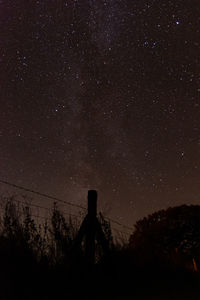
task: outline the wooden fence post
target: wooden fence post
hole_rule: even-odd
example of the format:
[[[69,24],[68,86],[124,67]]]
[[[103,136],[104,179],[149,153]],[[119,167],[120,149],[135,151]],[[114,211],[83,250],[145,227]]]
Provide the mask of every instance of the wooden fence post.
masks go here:
[[[95,190],[89,190],[88,193],[88,216],[92,218],[95,218],[97,214],[97,191]]]
[[[93,265],[95,262],[95,241],[98,240],[102,247],[104,252],[107,253],[108,251],[108,243],[101,227],[101,225],[97,217],[97,191],[95,190],[89,190],[88,193],[88,212],[82,223],[76,238],[76,242],[80,247],[84,237],[85,235],[85,255],[88,265]]]
[[[97,204],[97,192],[94,190],[89,190],[88,193],[88,210],[87,221],[86,240],[86,258],[88,262],[89,265],[93,265],[95,262],[95,242],[96,228],[96,224]]]

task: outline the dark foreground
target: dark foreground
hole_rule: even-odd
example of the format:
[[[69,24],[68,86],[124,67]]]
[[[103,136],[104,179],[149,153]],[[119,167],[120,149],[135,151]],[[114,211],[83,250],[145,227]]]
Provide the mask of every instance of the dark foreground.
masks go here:
[[[133,264],[118,260],[103,261],[90,268],[83,264],[62,265],[51,267],[45,261],[38,264],[31,263],[27,260],[26,264],[22,264],[18,256],[18,260],[10,261],[10,265],[1,263],[1,299],[18,299],[22,300],[43,299],[95,299],[99,300],[104,299],[160,299],[199,299],[200,291],[200,277],[198,273],[191,272],[183,270],[160,270],[157,268],[138,270]]]
[[[130,245],[114,243],[109,225],[101,218],[100,225],[108,243],[107,251],[103,251],[101,243],[96,243],[95,264],[89,260],[85,248],[86,242],[77,243],[78,230],[69,219],[67,223],[55,205],[52,213],[51,224],[37,227],[26,206],[24,218],[19,218],[15,206],[12,201],[6,201],[5,213],[2,219],[0,230],[0,279],[1,287],[0,300],[28,300],[79,299],[83,300],[120,299],[155,299],[177,299],[199,299],[200,291],[200,268],[198,259],[200,251],[199,229],[200,221],[199,215],[195,216],[197,208],[181,206],[181,213],[174,213],[174,209],[168,211],[172,214],[166,218],[166,212],[160,212],[138,223],[139,233],[139,239],[136,231],[132,239],[134,247]],[[177,248],[178,244],[186,246]],[[159,222],[155,222],[157,214]],[[163,223],[159,220],[163,215]]]

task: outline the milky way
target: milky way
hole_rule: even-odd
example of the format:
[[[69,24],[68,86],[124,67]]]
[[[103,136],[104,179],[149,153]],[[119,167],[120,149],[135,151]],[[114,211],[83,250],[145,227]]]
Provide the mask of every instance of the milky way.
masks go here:
[[[47,1],[23,0],[17,1],[1,0],[1,75],[0,142],[0,178],[77,203],[85,204],[88,187],[98,189],[101,209],[108,215],[127,224],[132,224],[138,219],[156,210],[184,203],[200,203],[200,128],[199,124],[200,106],[200,1],[154,1],[74,0],[66,1],[61,0]]]

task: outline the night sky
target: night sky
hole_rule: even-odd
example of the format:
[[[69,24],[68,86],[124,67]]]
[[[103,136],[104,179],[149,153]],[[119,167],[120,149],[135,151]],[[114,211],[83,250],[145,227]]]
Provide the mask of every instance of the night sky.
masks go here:
[[[0,178],[74,203],[86,205],[87,192],[88,188],[97,189],[99,194],[99,205],[105,214],[128,225],[133,224],[138,219],[159,209],[182,204],[200,204],[200,9],[200,2],[193,0],[154,1],[134,0],[42,0],[0,0],[1,68],[0,147]],[[40,198],[40,204],[47,205],[48,200]],[[6,188],[0,185],[1,193]]]

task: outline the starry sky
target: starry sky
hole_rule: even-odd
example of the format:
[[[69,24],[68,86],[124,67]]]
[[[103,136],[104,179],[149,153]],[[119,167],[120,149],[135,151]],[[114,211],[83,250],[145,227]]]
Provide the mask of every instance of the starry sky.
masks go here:
[[[136,220],[159,209],[182,204],[200,204],[200,44],[200,2],[193,0],[75,0],[0,0],[1,66],[0,133],[0,179],[5,180],[79,204],[86,204],[87,190],[90,188],[99,190],[99,207],[105,214],[128,225],[134,224]],[[47,199],[39,199],[40,203],[47,205]]]

